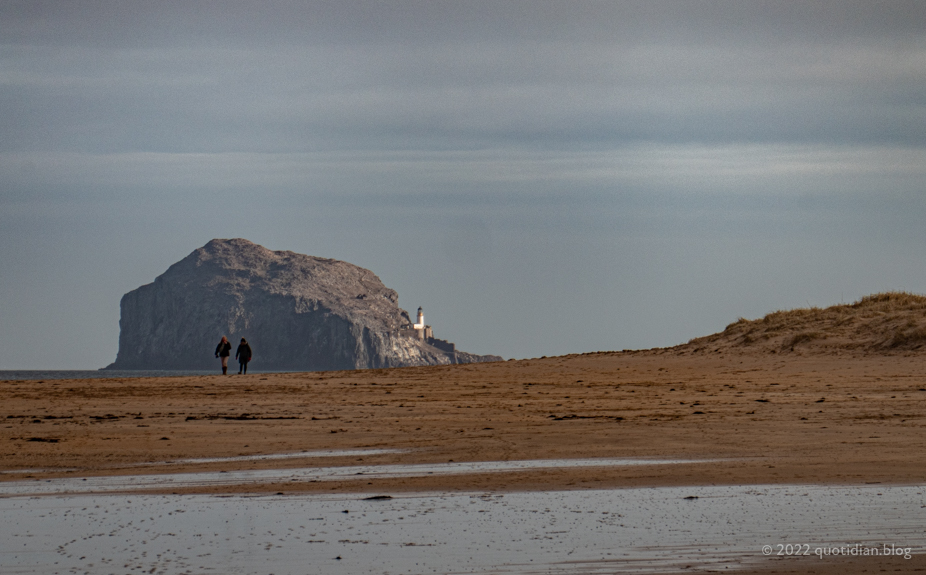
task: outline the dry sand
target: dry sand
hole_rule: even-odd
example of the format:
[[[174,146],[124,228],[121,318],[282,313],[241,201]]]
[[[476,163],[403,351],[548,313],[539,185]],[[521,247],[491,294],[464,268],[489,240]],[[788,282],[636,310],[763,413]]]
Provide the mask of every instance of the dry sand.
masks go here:
[[[791,483],[867,484],[871,483],[926,484],[926,359],[912,355],[866,355],[734,354],[681,355],[671,351],[590,354],[484,364],[343,372],[268,374],[141,379],[0,381],[2,417],[0,470],[44,470],[0,475],[0,480],[54,477],[192,471],[393,463],[420,463],[565,458],[638,457],[716,460],[705,463],[651,466],[541,470],[446,477],[401,478],[248,486],[241,491],[306,492],[387,492],[433,490],[541,490],[646,486]],[[401,448],[403,453],[331,458],[135,467],[139,464],[173,460],[353,448]],[[911,571],[926,569],[921,555],[910,561],[886,559],[849,562],[791,562],[771,567],[781,573]]]

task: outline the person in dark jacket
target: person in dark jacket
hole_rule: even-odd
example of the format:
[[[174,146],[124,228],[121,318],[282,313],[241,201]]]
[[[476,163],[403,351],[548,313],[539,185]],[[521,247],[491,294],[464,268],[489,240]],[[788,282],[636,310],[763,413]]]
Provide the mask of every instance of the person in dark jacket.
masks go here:
[[[252,352],[250,347],[245,338],[241,338],[241,342],[238,347],[236,353],[236,358],[239,362],[239,374],[246,374],[248,362],[251,360]]]
[[[221,340],[215,351],[215,358],[221,358],[222,371],[223,375],[227,374],[228,359],[231,351],[231,345],[226,336],[222,336]]]

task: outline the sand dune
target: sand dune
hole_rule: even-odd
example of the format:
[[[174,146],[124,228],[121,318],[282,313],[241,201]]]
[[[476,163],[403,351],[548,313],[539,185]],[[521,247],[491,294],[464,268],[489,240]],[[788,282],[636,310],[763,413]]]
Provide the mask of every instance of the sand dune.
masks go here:
[[[756,320],[739,319],[720,333],[696,339],[674,349],[681,353],[714,353],[725,351],[778,354],[787,353],[839,354],[843,353],[893,355],[922,351],[926,341],[926,297],[902,292],[888,292],[867,296],[854,303],[837,305],[822,309],[816,307],[774,312]]]

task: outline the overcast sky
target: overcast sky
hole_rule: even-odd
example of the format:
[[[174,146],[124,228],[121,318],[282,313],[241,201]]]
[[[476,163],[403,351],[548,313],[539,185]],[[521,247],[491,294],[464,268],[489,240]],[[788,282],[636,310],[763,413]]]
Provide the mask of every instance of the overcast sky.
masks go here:
[[[409,312],[423,306],[436,335],[467,351],[517,357],[674,345],[777,309],[830,305],[886,290],[926,291],[926,2],[664,2],[502,1],[160,2],[3,1],[0,13],[0,369],[94,369],[116,357],[120,298],[213,238],[243,237],[267,247],[344,260],[374,270]]]

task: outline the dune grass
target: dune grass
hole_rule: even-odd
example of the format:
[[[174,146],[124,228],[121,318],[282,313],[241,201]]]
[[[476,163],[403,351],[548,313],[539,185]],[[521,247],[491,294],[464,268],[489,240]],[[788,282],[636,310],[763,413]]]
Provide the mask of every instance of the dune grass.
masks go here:
[[[697,351],[706,351],[709,346],[714,352],[726,348],[750,348],[772,352],[787,352],[810,348],[819,351],[855,350],[862,351],[918,350],[926,345],[926,295],[897,291],[867,295],[850,304],[839,304],[824,308],[814,307],[774,311],[759,319],[751,320],[740,317],[719,333],[691,340],[685,347],[693,348]]]

